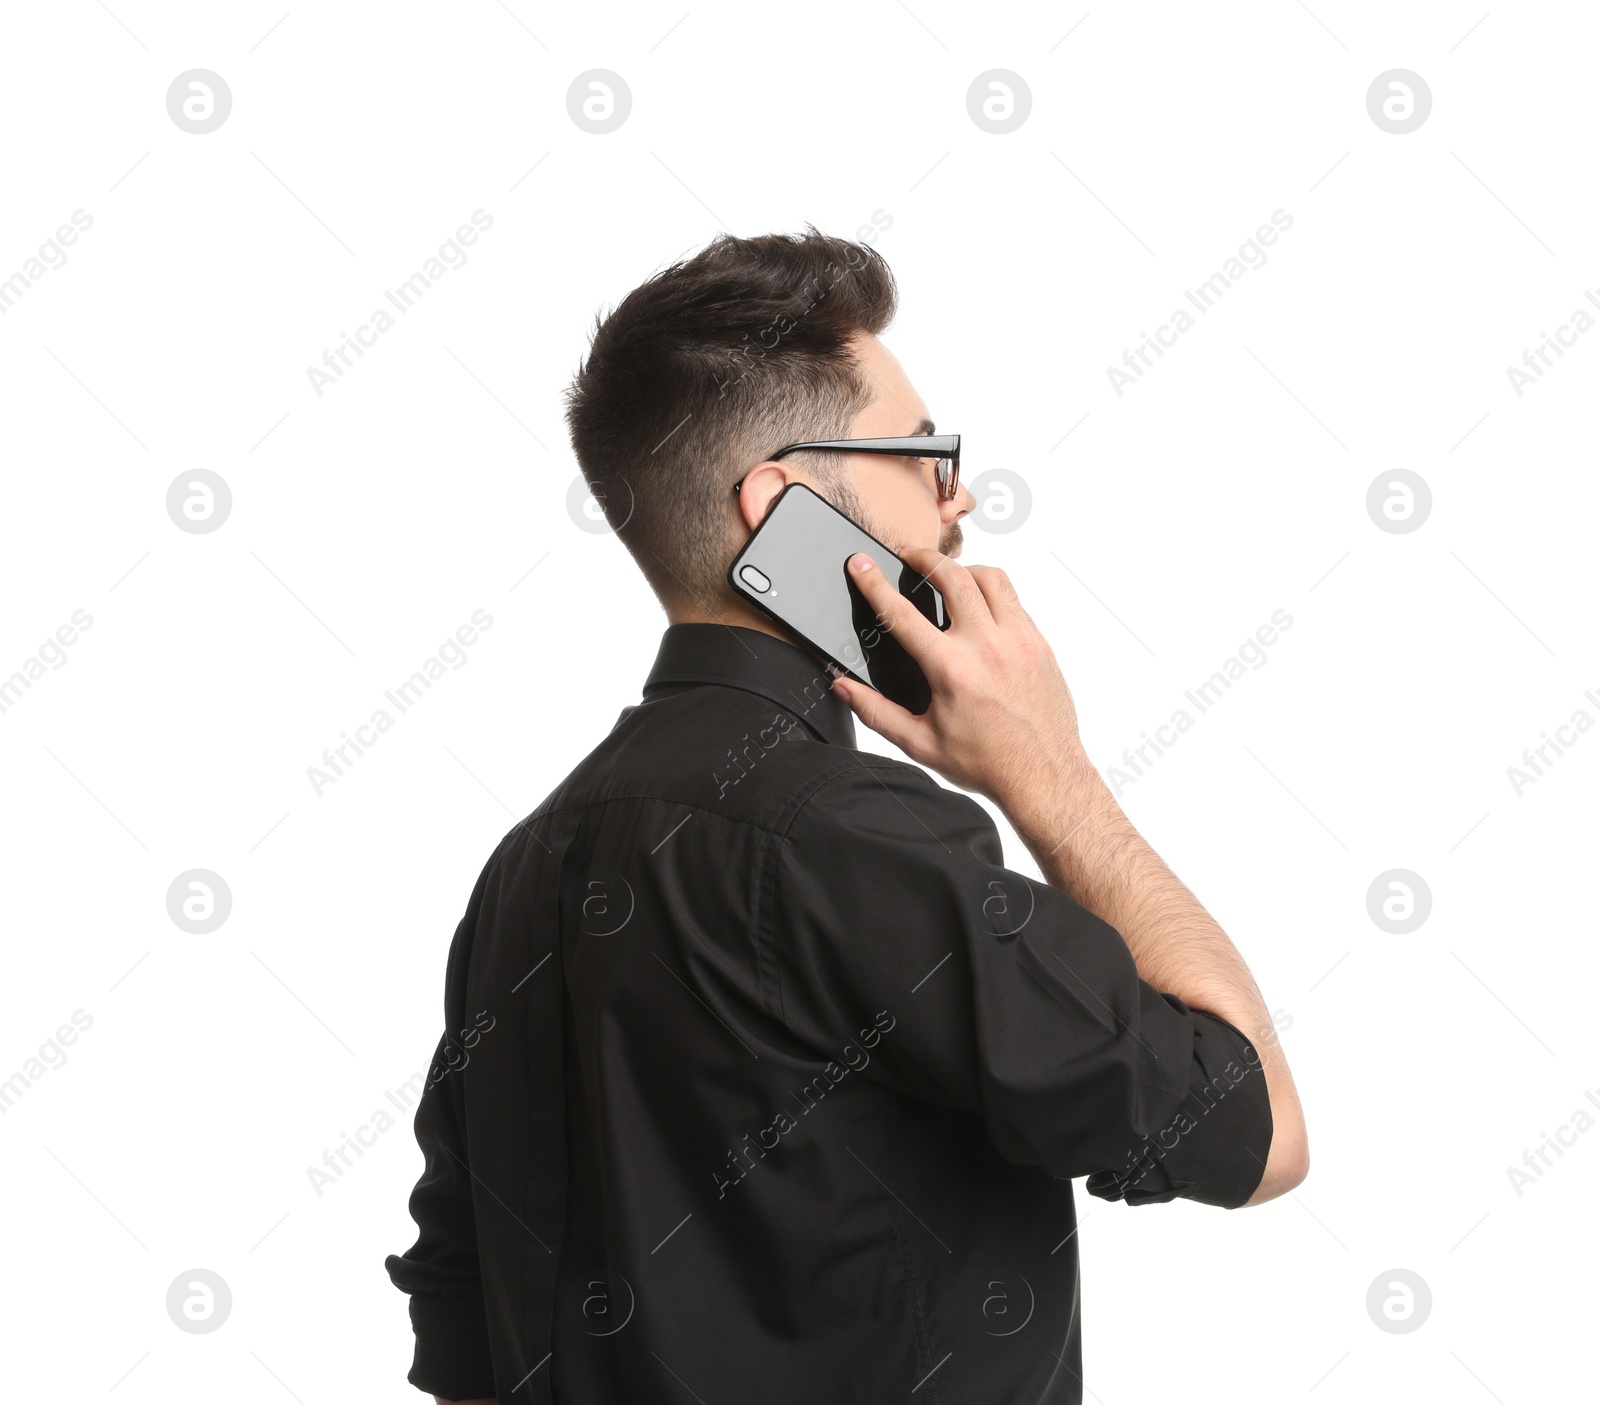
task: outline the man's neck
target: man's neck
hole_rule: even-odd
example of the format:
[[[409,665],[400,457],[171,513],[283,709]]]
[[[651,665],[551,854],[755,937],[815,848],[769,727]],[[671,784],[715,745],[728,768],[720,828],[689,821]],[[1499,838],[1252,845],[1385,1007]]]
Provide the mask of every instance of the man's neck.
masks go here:
[[[740,627],[757,631],[789,643],[793,643],[792,637],[758,612],[749,607],[734,603],[719,611],[711,610],[702,605],[671,603],[664,606],[670,624],[706,623]]]

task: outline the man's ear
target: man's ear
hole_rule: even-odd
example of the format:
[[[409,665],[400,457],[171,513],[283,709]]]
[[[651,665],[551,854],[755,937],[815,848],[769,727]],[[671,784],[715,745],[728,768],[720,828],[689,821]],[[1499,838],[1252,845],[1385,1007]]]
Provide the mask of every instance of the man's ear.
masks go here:
[[[738,507],[748,530],[752,532],[761,524],[775,499],[789,482],[796,481],[787,465],[770,460],[756,466],[744,478],[738,494]]]

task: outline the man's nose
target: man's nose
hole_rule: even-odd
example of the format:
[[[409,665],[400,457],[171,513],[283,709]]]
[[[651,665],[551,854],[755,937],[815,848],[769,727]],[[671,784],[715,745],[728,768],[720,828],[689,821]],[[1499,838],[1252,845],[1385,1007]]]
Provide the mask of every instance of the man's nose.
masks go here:
[[[942,519],[946,521],[956,521],[972,512],[976,505],[975,498],[964,483],[959,483],[955,497],[948,500],[943,500],[940,505]]]

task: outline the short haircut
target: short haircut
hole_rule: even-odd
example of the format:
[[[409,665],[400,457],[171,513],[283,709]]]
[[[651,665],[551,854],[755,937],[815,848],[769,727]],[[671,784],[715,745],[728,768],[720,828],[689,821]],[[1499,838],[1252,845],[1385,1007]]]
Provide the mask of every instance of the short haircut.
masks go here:
[[[589,351],[566,394],[566,416],[577,460],[593,495],[663,603],[713,603],[726,594],[725,570],[736,549],[737,503],[732,488],[748,469],[792,442],[847,437],[854,417],[872,401],[873,391],[848,345],[855,335],[880,333],[894,316],[897,296],[893,275],[880,254],[865,244],[830,237],[807,225],[807,233],[743,238],[722,234],[703,250],[658,272],[597,320]],[[817,453],[803,457],[824,483],[836,476],[839,456]]]

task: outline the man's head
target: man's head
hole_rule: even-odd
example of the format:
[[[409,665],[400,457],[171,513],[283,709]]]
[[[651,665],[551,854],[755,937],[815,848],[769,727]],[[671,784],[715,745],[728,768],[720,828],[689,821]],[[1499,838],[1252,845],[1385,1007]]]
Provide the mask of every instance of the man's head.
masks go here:
[[[963,487],[951,501],[939,500],[931,460],[803,451],[773,462],[768,456],[794,442],[932,433],[928,409],[878,335],[893,319],[897,293],[888,265],[871,247],[822,235],[813,228],[805,235],[722,236],[698,254],[655,275],[597,323],[591,349],[567,394],[567,415],[575,451],[591,490],[673,618],[750,615],[726,585],[726,567],[787,482],[805,482],[895,550],[937,545],[949,555],[960,550],[959,520],[974,504]]]

